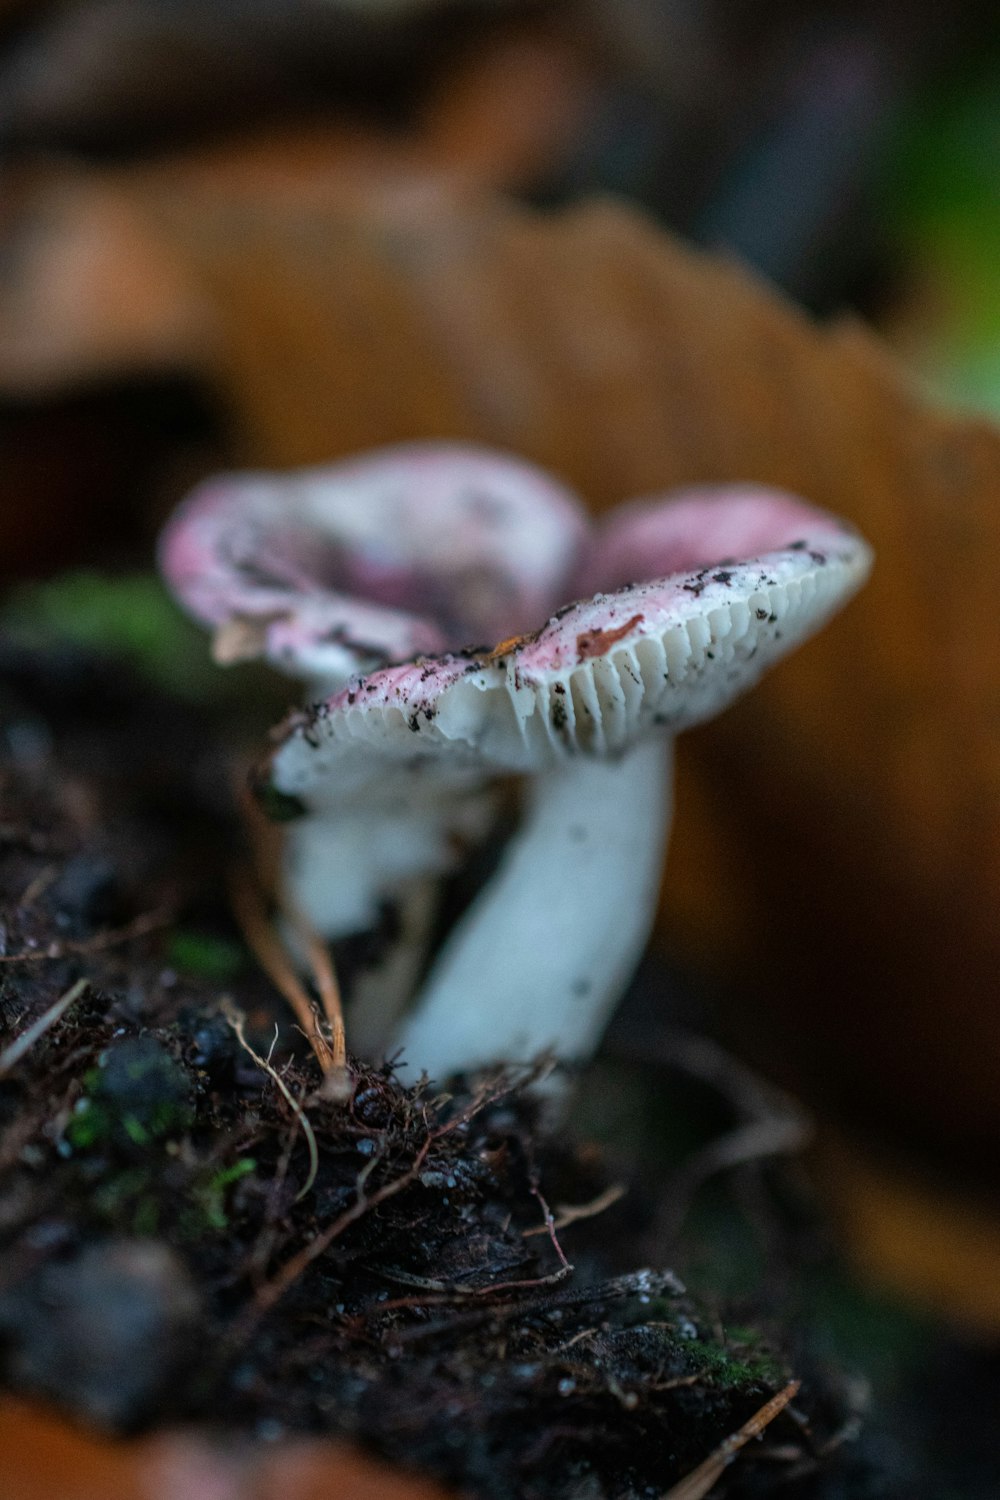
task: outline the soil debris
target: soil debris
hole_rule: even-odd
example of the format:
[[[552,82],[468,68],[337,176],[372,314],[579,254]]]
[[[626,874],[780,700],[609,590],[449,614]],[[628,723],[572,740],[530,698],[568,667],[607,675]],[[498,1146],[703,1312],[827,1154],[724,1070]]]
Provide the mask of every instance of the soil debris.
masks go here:
[[[0,972],[0,1374],[11,1389],[39,1394],[114,1432],[193,1422],[268,1438],[297,1433],[343,1435],[487,1500],[658,1497],[693,1471],[801,1373],[761,1330],[726,1328],[716,1307],[687,1291],[668,1265],[637,1266],[636,1224],[655,1225],[655,1204],[590,1144],[544,1126],[529,1069],[458,1080],[447,1095],[400,1084],[391,1067],[350,1060],[351,1096],[330,1099],[318,1063],[238,937],[223,876],[238,847],[238,821],[204,755],[169,754],[191,735],[180,706],[158,714],[165,736],[151,746],[141,691],[116,719],[102,767],[89,722],[63,700],[38,692],[21,664],[15,714],[0,737],[0,920],[8,962]],[[821,1450],[848,1413],[839,1388],[814,1371],[793,1403],[731,1469],[730,1496],[771,1493],[774,1475],[822,1471]],[[165,914],[157,926],[139,920],[152,909]]]

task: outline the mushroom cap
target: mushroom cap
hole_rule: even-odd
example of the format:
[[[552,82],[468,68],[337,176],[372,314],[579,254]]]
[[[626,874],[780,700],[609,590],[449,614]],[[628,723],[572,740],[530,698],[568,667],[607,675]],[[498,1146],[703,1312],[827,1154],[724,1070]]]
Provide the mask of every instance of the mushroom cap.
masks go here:
[[[354,672],[526,628],[549,611],[564,589],[586,543],[586,521],[572,493],[532,465],[503,453],[455,443],[417,443],[386,449],[350,461],[280,476],[252,472],[218,477],[199,486],[174,514],[160,541],[160,569],[179,600],[200,622],[216,628],[216,656],[224,662],[260,654],[292,675],[343,683]]]
[[[825,545],[835,546],[851,533],[838,518],[804,502],[799,496],[756,483],[722,486],[702,485],[634,499],[619,506],[602,519],[593,546],[576,574],[579,596],[615,588],[639,578],[666,576],[736,559],[753,559],[794,541],[810,540],[820,551]]]
[[[624,509],[609,535],[607,551],[584,563],[584,576],[615,574],[640,558],[656,566],[680,557],[680,569],[568,604],[534,634],[514,637],[488,652],[469,651],[416,660],[369,674],[290,722],[270,764],[270,781],[277,790],[315,805],[345,799],[392,768],[432,782],[481,774],[539,771],[574,755],[616,756],[657,729],[671,735],[711,717],[758,680],[766,669],[820,627],[860,586],[870,569],[871,551],[855,532],[791,496],[745,489],[691,493],[671,505],[646,501]],[[739,543],[756,550],[737,553]]]

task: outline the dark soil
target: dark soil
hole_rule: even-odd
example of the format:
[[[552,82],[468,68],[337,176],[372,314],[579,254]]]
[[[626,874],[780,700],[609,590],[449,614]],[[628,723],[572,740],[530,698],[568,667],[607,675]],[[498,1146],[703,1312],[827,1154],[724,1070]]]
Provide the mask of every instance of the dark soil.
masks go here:
[[[658,1497],[796,1376],[802,1390],[712,1492],[735,1496],[916,1497],[913,1479],[856,1438],[857,1387],[814,1359],[801,1327],[763,1330],[761,1317],[734,1316],[708,1286],[689,1293],[662,1259],[664,1204],[635,1180],[635,1162],[609,1161],[592,1143],[544,1126],[528,1077],[461,1080],[450,1097],[402,1086],[389,1066],[355,1066],[349,1102],[324,1100],[314,1060],[241,943],[226,905],[226,870],[240,848],[226,759],[207,715],[154,692],[90,655],[3,650],[0,700],[0,1367],[8,1387],[46,1396],[74,1415],[116,1432],[198,1421],[273,1439],[286,1432],[343,1434],[484,1497]],[[25,1049],[11,1046],[63,996],[66,1010]]]

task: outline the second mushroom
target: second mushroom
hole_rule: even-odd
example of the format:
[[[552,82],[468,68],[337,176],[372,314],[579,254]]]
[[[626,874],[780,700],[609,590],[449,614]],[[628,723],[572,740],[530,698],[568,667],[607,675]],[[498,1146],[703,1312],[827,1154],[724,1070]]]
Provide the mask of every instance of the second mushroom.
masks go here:
[[[872,558],[866,543],[842,522],[790,495],[752,485],[696,490],[629,502],[592,529],[573,494],[541,471],[507,455],[453,444],[420,444],[289,476],[233,475],[209,482],[190,497],[168,527],[160,552],[165,575],[184,605],[216,632],[216,655],[222,661],[260,654],[306,682],[315,701],[284,725],[263,777],[269,799],[302,814],[289,828],[286,877],[294,900],[324,937],[335,940],[373,925],[386,902],[400,911],[400,954],[359,999],[351,1039],[372,1051],[401,1046],[406,1063],[437,1078],[499,1060],[524,1061],[545,1051],[574,1062],[590,1055],[642,952],[655,911],[671,816],[671,746],[675,734],[716,714],[827,620],[865,580]],[[519,822],[493,873],[428,962],[424,950],[438,880],[491,825],[495,787],[509,776],[523,781]]]

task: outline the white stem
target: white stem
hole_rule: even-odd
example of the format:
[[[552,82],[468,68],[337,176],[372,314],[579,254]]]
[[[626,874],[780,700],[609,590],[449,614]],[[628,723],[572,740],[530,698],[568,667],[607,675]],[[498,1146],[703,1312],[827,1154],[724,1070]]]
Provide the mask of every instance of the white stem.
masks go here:
[[[644,947],[654,917],[671,811],[671,744],[658,736],[642,742],[615,764],[580,756],[537,778],[521,829],[509,845],[500,868],[450,936],[397,1040],[410,1067],[442,1080],[451,1073],[499,1061],[527,1061],[547,1050],[566,1060],[584,1059],[593,1051]]]
[[[482,784],[428,787],[426,783],[404,771],[394,778],[386,775],[376,788],[379,796],[361,794],[333,805],[317,807],[288,826],[285,847],[285,881],[294,903],[318,933],[330,939],[365,930],[376,923],[382,901],[395,899],[417,880],[440,876],[456,866],[463,847],[484,837],[492,820],[495,800],[491,786]]]
[[[321,809],[290,823],[287,830],[285,850],[285,883],[294,904],[318,933],[325,937],[340,936],[375,925],[382,890],[376,869],[378,852],[370,833],[370,818]]]

